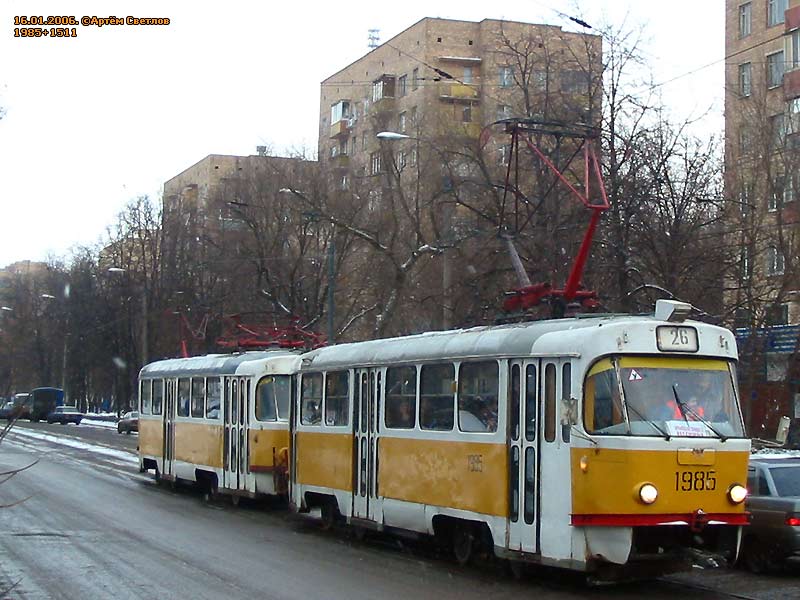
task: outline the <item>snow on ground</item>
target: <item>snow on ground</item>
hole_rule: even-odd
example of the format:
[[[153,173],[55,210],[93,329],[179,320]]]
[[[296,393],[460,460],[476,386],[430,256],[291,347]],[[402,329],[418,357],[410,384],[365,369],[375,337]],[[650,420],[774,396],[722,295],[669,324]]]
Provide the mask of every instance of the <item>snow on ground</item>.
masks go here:
[[[81,426],[87,426],[105,428],[116,429],[117,425],[116,421],[100,420],[94,419],[88,416],[83,418],[81,422]]]
[[[9,434],[11,437],[18,436],[37,439],[73,448],[90,451],[96,454],[102,455],[129,463],[134,463],[138,465],[138,456],[131,452],[85,442],[72,438],[62,437],[31,430],[20,428],[13,428]]]

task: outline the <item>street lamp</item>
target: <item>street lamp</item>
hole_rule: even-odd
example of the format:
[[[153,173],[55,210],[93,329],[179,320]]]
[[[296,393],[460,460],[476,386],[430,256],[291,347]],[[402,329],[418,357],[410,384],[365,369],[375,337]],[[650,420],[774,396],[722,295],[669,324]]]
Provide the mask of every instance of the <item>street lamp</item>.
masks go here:
[[[61,388],[64,394],[64,404],[69,405],[69,396],[67,382],[67,370],[69,346],[68,342],[69,330],[69,312],[66,306],[64,306],[65,320],[65,331],[63,345],[61,383]],[[41,293],[40,298],[47,300],[56,300],[56,296],[48,293]]]
[[[143,367],[147,363],[148,355],[148,320],[147,299],[147,295],[144,288],[135,290],[140,293],[142,306],[142,327],[141,331],[142,343],[141,359]],[[107,273],[120,274],[128,273],[128,270],[120,267],[112,266],[107,269]]]
[[[452,273],[451,266],[447,250],[443,247],[441,252],[442,260],[442,329],[449,329],[452,324],[452,310],[449,304],[449,291],[452,285]],[[382,141],[390,142],[406,140],[415,140],[418,149],[421,142],[425,142],[419,138],[407,135],[402,133],[390,131],[383,131],[376,134],[376,138]],[[443,228],[445,235],[449,236],[451,228],[452,215],[450,211],[443,209]],[[417,203],[419,201],[420,187],[420,180],[419,173],[417,173],[416,182]],[[392,155],[392,163],[398,179],[398,185],[399,187],[400,170],[396,164]],[[417,161],[421,159],[416,158]]]

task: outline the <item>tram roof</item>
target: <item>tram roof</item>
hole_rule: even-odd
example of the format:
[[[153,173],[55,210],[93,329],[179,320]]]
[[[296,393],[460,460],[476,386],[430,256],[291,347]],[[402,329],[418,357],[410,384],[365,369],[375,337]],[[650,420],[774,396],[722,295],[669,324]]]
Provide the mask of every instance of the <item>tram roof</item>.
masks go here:
[[[185,358],[176,358],[157,361],[144,366],[139,373],[143,377],[175,376],[179,374],[188,376],[197,375],[222,375],[235,374],[241,365],[254,361],[293,356],[297,356],[296,352],[283,349],[274,349],[276,350],[257,351],[232,354],[216,354]]]
[[[320,348],[303,355],[303,370],[390,363],[417,362],[440,359],[464,359],[489,356],[521,356],[530,355],[537,340],[544,335],[553,332],[563,332],[594,327],[602,324],[638,321],[656,321],[652,316],[625,314],[570,318],[491,326],[484,326],[467,329],[431,332],[401,337],[349,343]],[[694,326],[700,323],[691,322]]]

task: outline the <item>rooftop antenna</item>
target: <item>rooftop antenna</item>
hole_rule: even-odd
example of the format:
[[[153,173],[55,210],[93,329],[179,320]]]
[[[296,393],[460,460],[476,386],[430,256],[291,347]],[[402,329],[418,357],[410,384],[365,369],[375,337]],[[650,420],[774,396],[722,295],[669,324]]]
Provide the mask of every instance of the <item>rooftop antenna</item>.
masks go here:
[[[255,147],[256,148],[258,156],[266,156],[267,154],[267,150],[266,146],[260,145]]]
[[[371,50],[377,48],[380,44],[380,29],[368,29],[368,46]]]

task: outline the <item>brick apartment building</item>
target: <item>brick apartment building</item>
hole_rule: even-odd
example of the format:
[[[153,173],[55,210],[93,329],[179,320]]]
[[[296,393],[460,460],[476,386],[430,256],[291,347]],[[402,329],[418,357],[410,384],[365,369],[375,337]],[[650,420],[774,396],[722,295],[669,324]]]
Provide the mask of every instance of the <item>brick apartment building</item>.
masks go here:
[[[796,274],[798,203],[798,144],[800,129],[800,0],[727,0],[725,44],[726,66],[725,116],[726,134],[725,163],[727,197],[738,207],[730,217],[741,248],[738,279],[731,287],[727,301],[738,306],[737,324],[741,326],[795,324],[800,322],[800,295]]]

